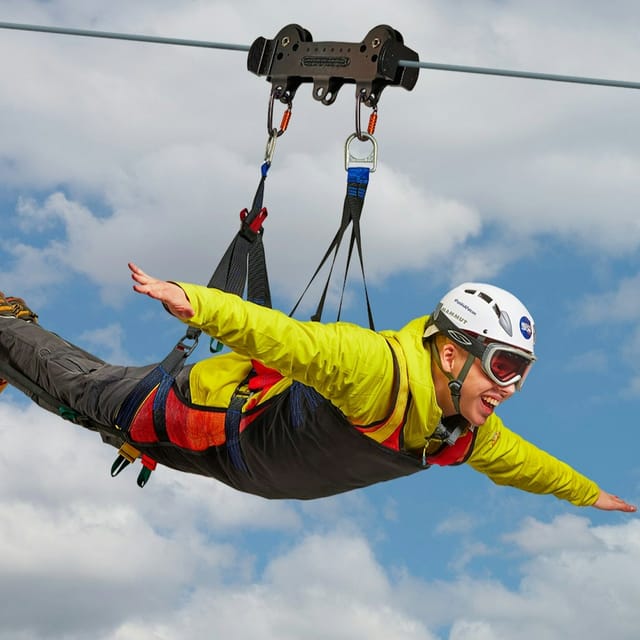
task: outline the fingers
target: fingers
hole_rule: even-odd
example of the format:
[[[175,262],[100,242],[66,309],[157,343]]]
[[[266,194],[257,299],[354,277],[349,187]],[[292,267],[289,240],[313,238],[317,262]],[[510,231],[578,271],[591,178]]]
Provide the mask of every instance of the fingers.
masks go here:
[[[608,493],[602,490],[593,506],[599,509],[611,511],[615,510],[630,513],[637,512],[637,506],[628,503],[617,496]]]
[[[129,262],[128,266],[131,272],[131,278],[137,283],[132,288],[138,293],[145,294],[155,299],[163,300],[166,293],[167,283],[151,276],[145,272],[133,262]]]
[[[141,284],[149,284],[158,280],[150,276],[146,273],[139,267],[133,263],[129,262],[128,266],[131,272],[131,277],[137,282]]]
[[[151,278],[134,264],[130,263],[129,267],[131,271],[131,276],[135,283],[132,288],[136,293],[143,294],[155,299],[161,299],[163,294],[159,290],[158,283],[155,279]]]
[[[133,287],[134,291],[141,294],[146,295],[163,303],[170,313],[180,318],[187,319],[193,317],[195,312],[182,288],[178,284],[157,279],[147,274],[133,262],[129,262],[128,266],[131,272],[131,277],[136,283]]]
[[[134,279],[138,277],[146,276],[145,272],[135,264],[129,261],[128,266],[131,272],[131,274]]]
[[[616,509],[625,512],[631,513],[637,511],[637,506],[630,504],[623,500],[619,498],[615,497],[616,499]]]

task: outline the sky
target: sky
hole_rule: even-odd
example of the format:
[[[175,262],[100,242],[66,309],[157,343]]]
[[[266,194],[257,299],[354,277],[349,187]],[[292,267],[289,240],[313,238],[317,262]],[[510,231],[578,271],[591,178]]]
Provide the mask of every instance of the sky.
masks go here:
[[[429,470],[416,476],[313,502],[271,501],[239,493],[211,480],[159,468],[141,490],[131,469],[113,480],[108,472],[116,453],[95,435],[43,411],[11,388],[0,399],[0,640],[149,640],[178,638],[472,640],[636,639],[640,623],[640,522],[636,516],[598,511],[496,485],[466,466]],[[640,503],[636,416],[640,392],[640,218],[639,94],[636,90],[423,70],[413,91],[390,87],[381,96],[376,134],[380,152],[362,216],[365,263],[377,328],[396,328],[429,311],[449,288],[465,280],[487,281],[511,290],[525,302],[537,322],[537,361],[524,388],[499,411],[508,426],[630,502]],[[158,278],[206,283],[238,226],[238,211],[251,204],[264,157],[269,84],[246,70],[246,53],[1,30],[0,57],[4,87],[0,95],[0,291],[26,298],[46,327],[115,364],[146,364],[161,359],[183,332],[156,302],[133,294],[126,264],[132,259]],[[424,62],[638,81],[640,9],[635,1],[430,0],[293,2],[174,0],[0,0],[0,21],[250,45],[257,37],[273,38],[285,24],[300,23],[318,41],[358,42],[377,24],[391,24]],[[332,106],[318,104],[306,83],[297,91],[289,130],[278,140],[264,195],[269,214],[265,236],[275,307],[291,309],[338,226],[345,189],[344,142],[355,128],[353,86],[345,85]],[[357,272],[348,289],[345,320],[367,322]],[[208,357],[206,344],[193,357]]]

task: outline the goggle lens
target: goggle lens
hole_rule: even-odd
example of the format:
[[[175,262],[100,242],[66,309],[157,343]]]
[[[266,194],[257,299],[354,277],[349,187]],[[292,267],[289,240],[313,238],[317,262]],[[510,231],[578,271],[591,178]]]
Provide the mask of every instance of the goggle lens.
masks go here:
[[[508,383],[514,380],[519,376],[519,379],[524,379],[526,373],[531,363],[531,360],[519,354],[508,351],[501,350],[497,350],[492,354],[489,365],[491,372],[496,379],[502,383]]]

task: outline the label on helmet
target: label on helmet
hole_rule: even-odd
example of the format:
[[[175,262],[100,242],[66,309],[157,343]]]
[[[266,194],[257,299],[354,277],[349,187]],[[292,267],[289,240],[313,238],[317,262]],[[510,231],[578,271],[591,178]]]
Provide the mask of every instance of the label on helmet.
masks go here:
[[[467,304],[461,301],[457,298],[454,299],[455,303],[473,315],[477,315],[476,311],[473,309]]]
[[[533,333],[532,322],[528,317],[522,316],[519,323],[520,331],[523,337],[528,340],[532,338]]]

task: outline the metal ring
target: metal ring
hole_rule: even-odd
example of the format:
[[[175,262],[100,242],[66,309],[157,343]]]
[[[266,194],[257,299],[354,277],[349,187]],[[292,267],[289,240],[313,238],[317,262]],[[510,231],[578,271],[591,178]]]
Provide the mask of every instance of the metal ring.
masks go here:
[[[352,133],[347,139],[345,145],[345,170],[348,170],[353,164],[370,165],[370,170],[372,173],[376,171],[377,165],[377,161],[378,145],[376,139],[371,135],[367,133],[362,133],[362,141],[369,141],[372,145],[372,149],[368,156],[361,158],[354,156],[350,151],[350,145],[355,139],[359,139],[357,133]]]

